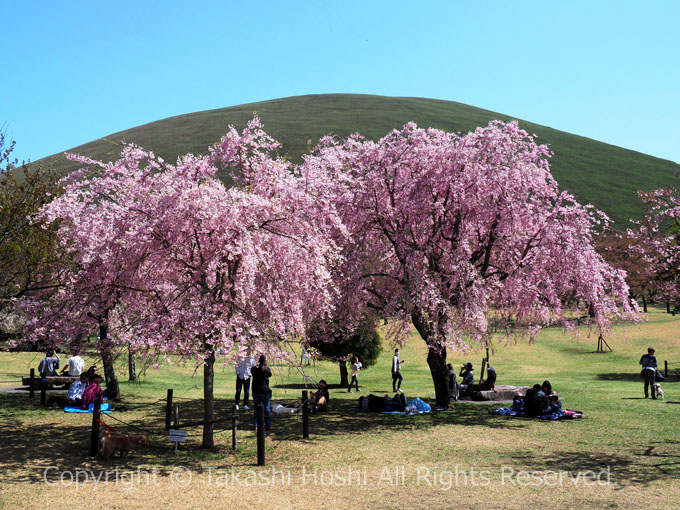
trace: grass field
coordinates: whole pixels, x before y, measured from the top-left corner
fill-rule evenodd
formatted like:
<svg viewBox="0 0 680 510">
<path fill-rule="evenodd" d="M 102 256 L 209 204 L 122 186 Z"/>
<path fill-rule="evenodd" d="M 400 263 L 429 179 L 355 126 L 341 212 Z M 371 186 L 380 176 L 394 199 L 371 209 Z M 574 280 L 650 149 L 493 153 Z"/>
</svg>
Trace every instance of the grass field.
<svg viewBox="0 0 680 510">
<path fill-rule="evenodd" d="M 284 153 L 297 160 L 324 135 L 331 133 L 344 137 L 356 131 L 371 139 L 377 139 L 410 121 L 415 121 L 422 127 L 430 127 L 466 133 L 495 119 L 512 120 L 510 116 L 454 102 L 422 98 L 389 97 L 354 94 L 326 94 L 291 97 L 175 116 L 113 134 L 68 150 L 106 161 L 117 159 L 121 151 L 120 140 L 136 143 L 173 163 L 179 155 L 187 153 L 205 154 L 209 146 L 219 141 L 231 124 L 242 130 L 255 111 L 260 115 L 266 131 L 282 143 Z M 525 130 L 538 136 L 539 143 L 549 143 L 554 154 L 551 164 L 553 174 L 562 188 L 571 191 L 582 203 L 591 203 L 603 210 L 615 220 L 620 228 L 626 228 L 629 218 L 640 218 L 644 212 L 643 203 L 635 196 L 638 190 L 648 190 L 680 184 L 678 177 L 679 164 L 532 123 L 527 120 L 517 119 Z M 59 154 L 41 161 L 65 173 L 78 167 Z"/>
<path fill-rule="evenodd" d="M 0 392 L 0 509 L 92 507 L 112 509 L 171 508 L 410 508 L 640 508 L 680 508 L 680 337 L 680 319 L 653 309 L 643 324 L 618 326 L 608 340 L 614 353 L 596 354 L 596 336 L 571 337 L 554 328 L 543 332 L 534 345 L 496 345 L 491 359 L 499 374 L 499 384 L 531 384 L 549 379 L 567 407 L 585 412 L 584 420 L 551 422 L 490 416 L 490 404 L 456 403 L 451 410 L 412 417 L 351 412 L 357 395 L 333 385 L 339 381 L 338 367 L 325 362 L 304 370 L 310 378 L 330 381 L 332 411 L 312 416 L 310 440 L 301 440 L 301 424 L 297 416 L 273 415 L 275 430 L 266 438 L 267 468 L 256 468 L 256 446 L 252 426 L 239 430 L 239 452 L 230 452 L 230 432 L 217 434 L 218 452 L 200 451 L 200 429 L 193 429 L 183 450 L 176 455 L 163 430 L 165 392 L 171 386 L 179 400 L 181 419 L 201 418 L 202 371 L 176 365 L 148 370 L 140 383 L 121 382 L 123 398 L 130 411 L 113 415 L 105 420 L 123 432 L 135 433 L 135 429 L 114 421 L 114 417 L 149 431 L 150 447 L 130 453 L 130 458 L 108 462 L 87 457 L 91 415 L 71 415 L 40 408 L 38 397 L 31 401 L 26 394 Z M 433 399 L 433 388 L 425 360 L 425 345 L 414 333 L 402 350 L 405 395 Z M 664 384 L 665 401 L 644 400 L 638 361 L 649 345 L 656 347 L 659 361 L 670 360 L 671 376 Z M 0 353 L 0 386 L 10 387 L 40 361 L 36 353 L 4 353 Z M 274 402 L 295 403 L 305 382 L 296 369 L 276 365 L 272 382 Z M 360 374 L 361 394 L 390 392 L 390 346 L 386 346 L 377 365 Z M 217 415 L 226 416 L 233 402 L 234 370 L 227 366 L 216 369 Z M 467 355 L 449 354 L 454 367 L 468 360 L 479 366 L 483 354 L 478 350 Z M 122 362 L 119 375 L 121 381 L 127 377 Z M 250 413 L 241 410 L 241 419 L 249 421 Z"/>
</svg>

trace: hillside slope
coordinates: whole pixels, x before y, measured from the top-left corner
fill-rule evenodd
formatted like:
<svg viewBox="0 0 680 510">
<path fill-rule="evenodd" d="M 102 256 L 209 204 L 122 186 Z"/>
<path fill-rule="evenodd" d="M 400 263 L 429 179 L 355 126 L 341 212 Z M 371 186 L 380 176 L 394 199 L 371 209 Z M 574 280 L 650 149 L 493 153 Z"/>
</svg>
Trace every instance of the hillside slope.
<svg viewBox="0 0 680 510">
<path fill-rule="evenodd" d="M 231 124 L 240 129 L 257 111 L 267 132 L 283 143 L 284 151 L 297 161 L 310 144 L 314 145 L 324 134 L 334 133 L 342 137 L 357 131 L 369 138 L 376 139 L 412 120 L 422 127 L 432 127 L 465 133 L 494 119 L 511 120 L 509 116 L 458 103 L 433 99 L 403 98 L 346 94 L 329 94 L 292 97 L 176 116 L 126 130 L 68 150 L 103 160 L 114 160 L 119 153 L 121 140 L 135 143 L 158 154 L 168 161 L 174 161 L 178 155 L 190 152 L 197 154 L 206 153 L 207 147 L 218 141 Z M 639 218 L 645 210 L 635 194 L 638 189 L 651 189 L 679 183 L 678 173 L 680 165 L 664 160 L 518 119 L 522 128 L 538 136 L 538 142 L 549 144 L 554 154 L 551 164 L 553 174 L 562 188 L 569 190 L 582 202 L 591 203 L 603 210 L 621 227 L 632 217 Z M 35 163 L 52 164 L 60 171 L 67 172 L 76 167 L 59 154 Z"/>
</svg>

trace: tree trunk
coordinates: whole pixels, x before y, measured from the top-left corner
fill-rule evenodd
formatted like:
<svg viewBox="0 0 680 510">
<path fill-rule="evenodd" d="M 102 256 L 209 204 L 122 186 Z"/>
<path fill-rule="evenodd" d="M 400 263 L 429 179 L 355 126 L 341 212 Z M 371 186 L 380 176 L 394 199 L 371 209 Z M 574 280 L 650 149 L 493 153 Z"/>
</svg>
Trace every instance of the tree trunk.
<svg viewBox="0 0 680 510">
<path fill-rule="evenodd" d="M 211 420 L 214 420 L 214 393 L 213 389 L 214 377 L 214 371 L 215 353 L 211 346 L 205 346 L 210 349 L 208 352 L 209 356 L 205 359 L 204 368 L 204 420 L 202 448 L 209 449 L 214 449 L 214 439 L 213 435 L 214 425 Z"/>
<path fill-rule="evenodd" d="M 340 383 L 341 387 L 349 387 L 348 372 L 347 366 L 345 360 L 341 360 L 337 363 L 339 364 L 340 376 Z"/>
<path fill-rule="evenodd" d="M 130 345 L 128 345 L 128 362 L 129 376 L 128 380 L 131 382 L 136 382 L 137 380 L 136 364 L 136 360 L 134 352 L 130 349 Z"/>
<path fill-rule="evenodd" d="M 428 345 L 428 355 L 427 360 L 431 373 L 435 389 L 436 405 L 445 408 L 450 404 L 449 380 L 448 371 L 446 365 L 447 354 L 445 348 L 434 348 Z"/>
<path fill-rule="evenodd" d="M 671 313 L 670 305 L 670 301 L 666 301 L 666 311 L 667 309 L 666 313 Z"/>
<path fill-rule="evenodd" d="M 106 384 L 106 393 L 109 400 L 116 401 L 120 401 L 120 393 L 118 381 L 115 371 L 113 358 L 112 347 L 108 337 L 108 325 L 105 316 L 104 320 L 99 320 L 99 348 L 102 358 L 104 373 Z"/>
<path fill-rule="evenodd" d="M 647 306 L 647 301 L 644 295 L 642 295 L 643 311 L 645 313 L 649 312 L 648 311 Z"/>
<path fill-rule="evenodd" d="M 428 352 L 427 361 L 430 368 L 435 390 L 436 406 L 446 408 L 450 403 L 449 380 L 448 371 L 446 365 L 447 353 L 445 348 L 434 344 L 435 336 L 434 329 L 431 323 L 424 318 L 419 312 L 412 313 L 412 321 L 416 329 L 428 346 Z M 438 324 L 438 330 L 443 331 L 442 324 Z M 445 318 L 439 318 L 441 322 Z"/>
</svg>

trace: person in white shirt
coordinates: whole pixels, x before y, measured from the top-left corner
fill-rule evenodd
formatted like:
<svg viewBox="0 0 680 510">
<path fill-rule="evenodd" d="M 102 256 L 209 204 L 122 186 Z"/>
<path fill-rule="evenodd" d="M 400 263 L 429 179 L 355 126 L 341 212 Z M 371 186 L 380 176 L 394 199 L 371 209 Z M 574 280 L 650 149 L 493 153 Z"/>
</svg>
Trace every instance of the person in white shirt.
<svg viewBox="0 0 680 510">
<path fill-rule="evenodd" d="M 393 390 L 396 393 L 403 393 L 400 388 L 403 378 L 401 372 L 401 365 L 405 362 L 399 359 L 399 351 L 398 347 L 395 351 L 392 362 L 392 368 Z"/>
<path fill-rule="evenodd" d="M 250 385 L 252 372 L 252 367 L 255 366 L 255 359 L 251 356 L 242 359 L 238 358 L 236 366 L 236 386 L 235 403 L 237 410 L 239 406 L 241 392 L 242 388 L 244 392 L 243 409 L 250 409 L 248 405 L 250 390 Z"/>
<path fill-rule="evenodd" d="M 358 357 L 355 356 L 351 368 L 351 374 L 352 378 L 347 392 L 352 393 L 352 386 L 355 385 L 357 393 L 361 391 L 358 386 L 358 374 L 362 367 L 362 365 L 359 361 Z"/>
<path fill-rule="evenodd" d="M 79 376 L 82 372 L 84 368 L 85 362 L 82 357 L 80 357 L 78 352 L 74 351 L 71 356 L 68 360 L 65 367 L 62 371 L 62 375 L 68 374 L 68 376 L 75 377 Z"/>
<path fill-rule="evenodd" d="M 67 397 L 68 405 L 73 406 L 80 407 L 82 403 L 82 396 L 89 382 L 89 377 L 87 373 L 81 373 L 78 380 L 72 383 L 69 388 Z"/>
</svg>

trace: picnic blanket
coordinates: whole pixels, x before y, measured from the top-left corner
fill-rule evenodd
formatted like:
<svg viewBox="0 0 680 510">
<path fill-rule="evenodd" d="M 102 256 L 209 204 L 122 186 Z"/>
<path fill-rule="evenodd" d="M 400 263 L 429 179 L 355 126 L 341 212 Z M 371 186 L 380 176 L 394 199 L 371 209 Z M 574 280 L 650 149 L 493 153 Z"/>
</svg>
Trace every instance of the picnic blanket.
<svg viewBox="0 0 680 510">
<path fill-rule="evenodd" d="M 84 410 L 79 407 L 69 406 L 64 406 L 64 412 L 69 413 L 93 413 L 94 408 L 94 404 L 90 404 L 88 409 Z M 109 403 L 101 403 L 101 412 L 108 414 L 112 412 L 111 407 Z"/>
<path fill-rule="evenodd" d="M 536 417 L 545 420 L 577 419 L 584 417 L 582 412 L 568 409 L 563 411 L 541 415 Z M 507 407 L 503 408 L 500 408 L 490 411 L 490 414 L 502 416 L 519 417 L 527 417 L 524 410 L 518 410 L 512 407 Z"/>
<path fill-rule="evenodd" d="M 381 411 L 380 414 L 390 414 L 409 415 L 413 415 L 427 413 L 431 412 L 431 406 L 422 400 L 418 397 L 408 401 L 406 406 L 405 411 Z M 357 408 L 352 408 L 352 410 L 361 410 L 363 409 Z"/>
</svg>

